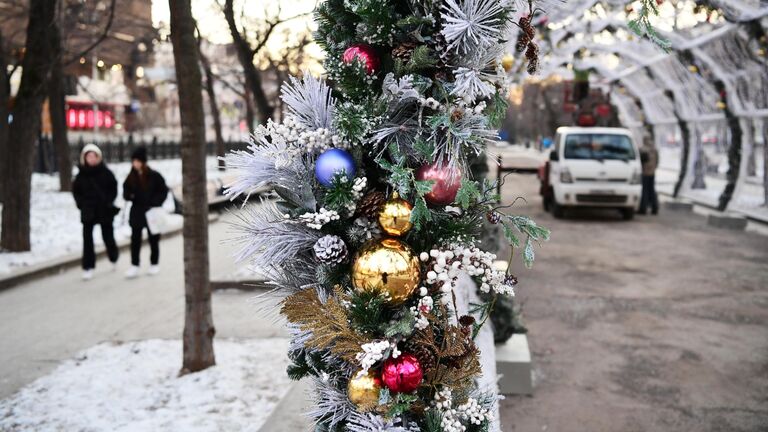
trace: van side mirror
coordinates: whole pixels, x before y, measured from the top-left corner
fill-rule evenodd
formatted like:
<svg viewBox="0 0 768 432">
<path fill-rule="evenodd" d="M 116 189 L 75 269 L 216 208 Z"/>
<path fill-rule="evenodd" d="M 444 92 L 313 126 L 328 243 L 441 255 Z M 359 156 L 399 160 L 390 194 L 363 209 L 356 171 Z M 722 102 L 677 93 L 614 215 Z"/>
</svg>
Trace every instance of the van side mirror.
<svg viewBox="0 0 768 432">
<path fill-rule="evenodd" d="M 559 160 L 559 156 L 557 151 L 555 150 L 554 150 L 550 152 L 549 159 L 551 161 L 557 161 Z"/>
</svg>

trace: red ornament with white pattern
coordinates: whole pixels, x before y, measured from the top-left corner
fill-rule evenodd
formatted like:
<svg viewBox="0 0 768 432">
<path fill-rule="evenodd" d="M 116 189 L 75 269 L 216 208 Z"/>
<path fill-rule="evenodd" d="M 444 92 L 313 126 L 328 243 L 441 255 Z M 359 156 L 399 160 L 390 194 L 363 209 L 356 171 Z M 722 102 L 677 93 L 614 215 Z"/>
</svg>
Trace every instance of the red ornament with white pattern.
<svg viewBox="0 0 768 432">
<path fill-rule="evenodd" d="M 347 48 L 344 53 L 342 59 L 345 64 L 352 64 L 356 59 L 362 62 L 368 74 L 372 74 L 379 69 L 380 61 L 374 49 L 370 45 L 362 44 L 356 44 Z"/>
</svg>

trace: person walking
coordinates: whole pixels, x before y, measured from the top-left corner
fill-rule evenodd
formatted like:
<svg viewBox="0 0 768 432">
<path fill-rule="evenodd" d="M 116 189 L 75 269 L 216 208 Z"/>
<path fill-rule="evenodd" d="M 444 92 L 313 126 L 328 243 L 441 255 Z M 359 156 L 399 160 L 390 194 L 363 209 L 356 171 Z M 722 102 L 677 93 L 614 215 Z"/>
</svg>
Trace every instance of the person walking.
<svg viewBox="0 0 768 432">
<path fill-rule="evenodd" d="M 125 200 L 132 202 L 129 219 L 132 232 L 131 237 L 131 266 L 125 274 L 126 278 L 134 278 L 139 275 L 140 253 L 143 229 L 147 229 L 150 248 L 150 260 L 149 275 L 156 275 L 159 271 L 159 249 L 160 233 L 152 233 L 148 225 L 146 214 L 150 209 L 161 206 L 167 197 L 168 189 L 164 179 L 161 174 L 151 169 L 147 164 L 147 152 L 145 147 L 139 147 L 132 153 L 132 168 L 123 185 L 123 196 Z"/>
<path fill-rule="evenodd" d="M 117 195 L 117 181 L 114 175 L 103 162 L 101 149 L 94 144 L 86 144 L 80 154 L 79 171 L 73 182 L 73 195 L 77 206 L 81 213 L 81 220 L 83 227 L 83 233 L 82 280 L 89 280 L 93 277 L 96 260 L 93 237 L 93 231 L 95 224 L 100 226 L 102 238 L 107 251 L 108 258 L 114 269 L 119 256 L 119 250 L 114 239 L 113 218 L 120 211 L 113 203 Z"/>
<path fill-rule="evenodd" d="M 654 215 L 658 214 L 658 197 L 655 188 L 655 172 L 658 166 L 659 157 L 658 152 L 653 142 L 647 135 L 643 141 L 643 145 L 640 151 L 642 170 L 642 194 L 638 214 L 646 214 L 647 208 L 651 206 L 651 213 Z"/>
</svg>

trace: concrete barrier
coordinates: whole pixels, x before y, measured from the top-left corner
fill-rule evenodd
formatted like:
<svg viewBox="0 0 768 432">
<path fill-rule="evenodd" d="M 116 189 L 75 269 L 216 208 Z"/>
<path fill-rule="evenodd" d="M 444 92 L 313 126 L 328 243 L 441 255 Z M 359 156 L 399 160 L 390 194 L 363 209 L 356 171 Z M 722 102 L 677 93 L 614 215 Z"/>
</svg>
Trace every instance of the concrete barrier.
<svg viewBox="0 0 768 432">
<path fill-rule="evenodd" d="M 496 346 L 496 368 L 501 377 L 499 381 L 499 390 L 501 394 L 508 395 L 529 395 L 533 393 L 532 376 L 532 365 L 530 352 L 526 334 L 515 334 L 506 343 Z"/>
<path fill-rule="evenodd" d="M 743 216 L 730 213 L 710 213 L 707 217 L 707 221 L 708 225 L 719 228 L 734 230 L 745 230 L 747 223 L 747 218 Z"/>
<path fill-rule="evenodd" d="M 680 200 L 674 200 L 672 201 L 668 201 L 664 203 L 665 208 L 669 210 L 676 211 L 693 212 L 693 203 L 691 202 Z"/>
</svg>

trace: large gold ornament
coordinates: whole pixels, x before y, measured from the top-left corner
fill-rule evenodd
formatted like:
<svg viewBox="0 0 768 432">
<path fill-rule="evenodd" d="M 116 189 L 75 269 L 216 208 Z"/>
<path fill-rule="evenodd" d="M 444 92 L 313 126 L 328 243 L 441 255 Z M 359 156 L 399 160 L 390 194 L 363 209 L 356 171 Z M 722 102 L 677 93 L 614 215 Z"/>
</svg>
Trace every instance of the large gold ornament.
<svg viewBox="0 0 768 432">
<path fill-rule="evenodd" d="M 385 203 L 378 215 L 378 221 L 382 228 L 387 234 L 395 236 L 401 236 L 408 232 L 413 226 L 410 220 L 413 206 L 403 199 L 395 192 L 390 200 Z"/>
<path fill-rule="evenodd" d="M 506 71 L 504 72 L 508 72 L 511 70 L 515 60 L 513 56 L 509 54 L 508 54 L 503 57 L 501 61 L 503 69 Z"/>
<path fill-rule="evenodd" d="M 399 240 L 391 238 L 371 240 L 362 247 L 355 258 L 352 270 L 352 282 L 355 289 L 359 291 L 372 291 L 386 294 L 391 302 L 395 304 L 400 304 L 406 301 L 417 287 L 420 281 L 420 264 L 418 258 L 408 246 Z"/>
<path fill-rule="evenodd" d="M 382 385 L 381 380 L 372 373 L 370 370 L 367 374 L 357 377 L 357 372 L 353 375 L 348 384 L 348 397 L 353 404 L 361 411 L 370 411 L 378 405 L 379 395 Z"/>
</svg>

